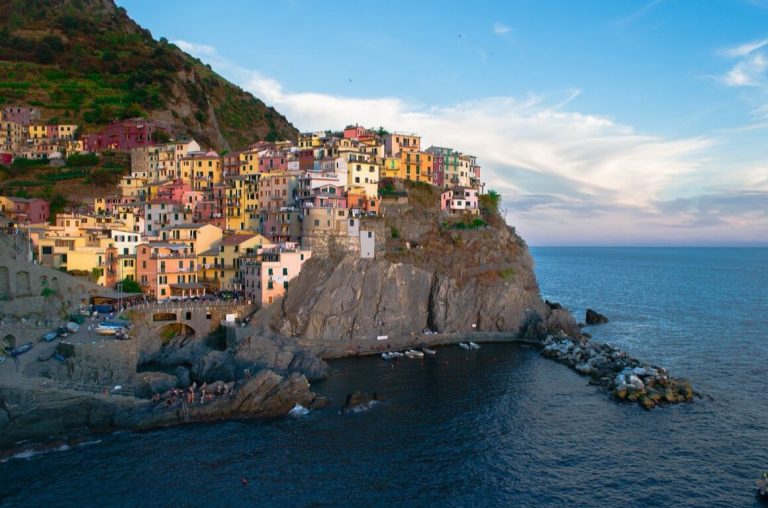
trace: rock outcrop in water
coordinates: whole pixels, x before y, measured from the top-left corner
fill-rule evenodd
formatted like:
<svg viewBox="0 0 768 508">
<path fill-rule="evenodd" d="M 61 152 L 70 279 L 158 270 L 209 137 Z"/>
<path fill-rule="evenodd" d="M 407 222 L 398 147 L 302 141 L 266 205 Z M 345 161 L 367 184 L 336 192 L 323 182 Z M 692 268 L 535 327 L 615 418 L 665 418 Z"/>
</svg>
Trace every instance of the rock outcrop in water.
<svg viewBox="0 0 768 508">
<path fill-rule="evenodd" d="M 592 384 L 600 385 L 609 389 L 617 400 L 637 403 L 646 409 L 651 409 L 658 405 L 691 401 L 695 395 L 690 382 L 685 379 L 671 377 L 664 368 L 644 363 L 610 345 L 583 340 L 574 340 L 563 336 L 559 337 L 549 336 L 544 343 L 542 355 L 567 365 L 583 375 L 590 376 Z"/>
<path fill-rule="evenodd" d="M 587 325 L 591 325 L 604 324 L 609 322 L 609 319 L 607 317 L 592 309 L 587 309 L 585 317 Z"/>
</svg>

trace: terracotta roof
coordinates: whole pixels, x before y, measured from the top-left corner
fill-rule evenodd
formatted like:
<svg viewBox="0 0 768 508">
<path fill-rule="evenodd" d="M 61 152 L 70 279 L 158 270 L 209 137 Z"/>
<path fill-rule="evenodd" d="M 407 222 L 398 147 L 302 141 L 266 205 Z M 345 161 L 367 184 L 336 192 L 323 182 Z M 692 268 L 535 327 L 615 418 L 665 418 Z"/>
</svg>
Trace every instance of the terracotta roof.
<svg viewBox="0 0 768 508">
<path fill-rule="evenodd" d="M 222 243 L 224 245 L 238 245 L 257 236 L 256 234 L 234 234 L 223 238 Z"/>
</svg>

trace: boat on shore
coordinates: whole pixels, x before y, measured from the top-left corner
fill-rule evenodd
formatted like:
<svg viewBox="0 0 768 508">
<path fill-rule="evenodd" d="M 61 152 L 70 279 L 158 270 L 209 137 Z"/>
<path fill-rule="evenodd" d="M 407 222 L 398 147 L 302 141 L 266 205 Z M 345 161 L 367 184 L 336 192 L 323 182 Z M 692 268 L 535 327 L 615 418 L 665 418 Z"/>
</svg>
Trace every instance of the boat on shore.
<svg viewBox="0 0 768 508">
<path fill-rule="evenodd" d="M 100 335 L 106 335 L 104 336 L 113 335 L 117 335 L 119 331 L 123 329 L 121 328 L 112 327 L 108 326 L 98 325 L 95 329 L 96 333 Z"/>
<path fill-rule="evenodd" d="M 45 342 L 51 342 L 55 340 L 58 336 L 58 334 L 56 331 L 52 331 L 47 333 L 42 336 L 41 340 Z"/>
<path fill-rule="evenodd" d="M 425 347 L 422 347 L 421 349 L 423 353 L 429 355 L 433 356 L 436 355 L 436 350 Z"/>
<path fill-rule="evenodd" d="M 28 343 L 10 350 L 8 354 L 12 357 L 17 357 L 29 351 L 33 348 L 33 346 L 32 342 L 28 342 Z"/>
<path fill-rule="evenodd" d="M 411 349 L 407 351 L 406 351 L 405 355 L 409 358 L 422 358 L 424 357 L 424 353 L 416 350 Z"/>
<path fill-rule="evenodd" d="M 470 349 L 475 350 L 479 349 L 480 347 L 480 345 L 474 342 L 469 342 L 468 345 Z"/>
<path fill-rule="evenodd" d="M 469 350 L 471 349 L 469 344 L 464 342 L 461 342 L 457 344 L 459 347 L 465 350 Z"/>
</svg>

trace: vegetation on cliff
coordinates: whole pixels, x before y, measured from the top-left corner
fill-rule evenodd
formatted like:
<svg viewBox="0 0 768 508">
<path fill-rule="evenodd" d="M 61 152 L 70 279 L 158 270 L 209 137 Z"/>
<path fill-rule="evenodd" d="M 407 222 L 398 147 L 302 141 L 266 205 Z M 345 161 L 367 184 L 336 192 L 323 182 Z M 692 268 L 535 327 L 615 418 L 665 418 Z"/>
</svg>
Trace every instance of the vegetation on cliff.
<svg viewBox="0 0 768 508">
<path fill-rule="evenodd" d="M 0 0 L 0 105 L 28 105 L 44 108 L 45 121 L 81 124 L 87 133 L 116 119 L 143 116 L 170 122 L 179 133 L 191 136 L 205 145 L 220 149 L 240 147 L 257 140 L 296 139 L 297 131 L 281 114 L 258 99 L 214 73 L 209 66 L 190 56 L 163 38 L 157 41 L 111 0 Z"/>
</svg>

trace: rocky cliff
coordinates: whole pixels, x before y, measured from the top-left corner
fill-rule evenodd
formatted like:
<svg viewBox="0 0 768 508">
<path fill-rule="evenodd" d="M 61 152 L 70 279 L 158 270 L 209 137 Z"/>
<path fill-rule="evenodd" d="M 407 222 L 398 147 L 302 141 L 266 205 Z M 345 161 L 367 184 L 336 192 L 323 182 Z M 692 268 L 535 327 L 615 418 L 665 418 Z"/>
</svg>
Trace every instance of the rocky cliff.
<svg viewBox="0 0 768 508">
<path fill-rule="evenodd" d="M 459 228 L 460 219 L 447 220 L 439 215 L 436 190 L 417 186 L 409 189 L 409 204 L 385 207 L 382 217 L 366 219 L 361 227 L 376 230 L 385 236 L 374 259 L 362 259 L 355 253 L 338 253 L 325 257 L 314 257 L 306 263 L 301 273 L 291 284 L 284 299 L 256 315 L 253 325 L 262 332 L 300 337 L 305 344 L 316 345 L 339 340 L 355 341 L 373 339 L 380 335 L 399 336 L 418 334 L 426 330 L 443 334 L 478 332 L 507 332 L 514 337 L 542 338 L 547 334 L 562 331 L 571 336 L 580 336 L 578 326 L 566 310 L 550 308 L 541 298 L 533 269 L 534 264 L 526 245 L 513 229 L 491 214 L 485 216 L 488 222 L 474 229 Z"/>
</svg>

